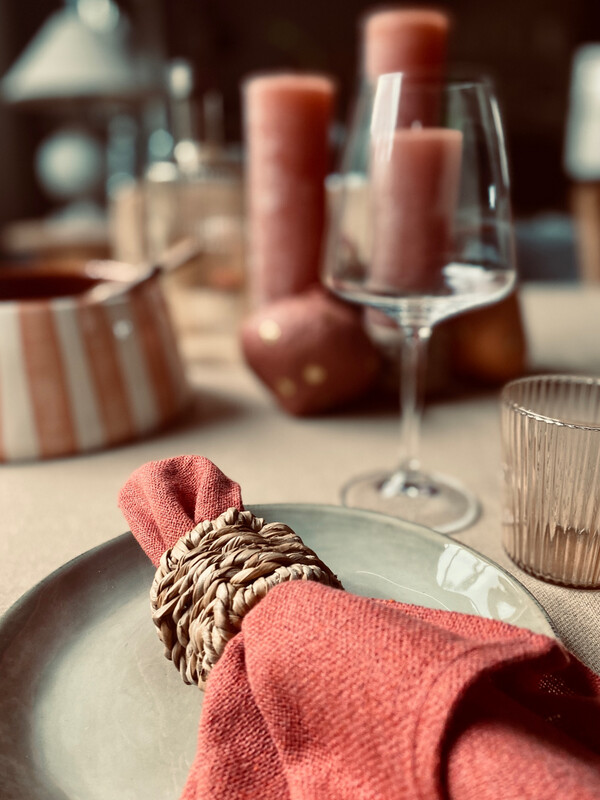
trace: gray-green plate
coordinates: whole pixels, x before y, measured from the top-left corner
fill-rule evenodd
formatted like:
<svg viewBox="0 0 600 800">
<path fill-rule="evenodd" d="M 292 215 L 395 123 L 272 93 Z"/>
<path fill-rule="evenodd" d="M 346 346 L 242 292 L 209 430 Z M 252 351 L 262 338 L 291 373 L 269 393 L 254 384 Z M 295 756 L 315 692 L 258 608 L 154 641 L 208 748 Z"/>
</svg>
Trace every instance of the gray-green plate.
<svg viewBox="0 0 600 800">
<path fill-rule="evenodd" d="M 195 751 L 197 725 L 203 694 L 195 687 L 184 685 L 172 664 L 165 659 L 151 619 L 148 595 L 154 569 L 129 532 L 88 552 L 59 569 L 21 598 L 0 621 L 0 797 L 4 800 L 177 800 Z M 281 520 L 292 526 L 341 579 L 346 589 L 358 594 L 459 611 L 506 621 L 548 635 L 554 635 L 545 612 L 523 586 L 497 565 L 451 539 L 415 525 L 373 513 L 337 507 L 309 505 L 252 505 L 253 512 L 269 521 Z"/>
</svg>

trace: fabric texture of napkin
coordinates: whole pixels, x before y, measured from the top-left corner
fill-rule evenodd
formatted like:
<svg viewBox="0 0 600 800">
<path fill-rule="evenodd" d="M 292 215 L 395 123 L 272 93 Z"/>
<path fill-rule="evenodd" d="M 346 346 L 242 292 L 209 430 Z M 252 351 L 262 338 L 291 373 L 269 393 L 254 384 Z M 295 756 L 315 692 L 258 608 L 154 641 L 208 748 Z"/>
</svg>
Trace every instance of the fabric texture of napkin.
<svg viewBox="0 0 600 800">
<path fill-rule="evenodd" d="M 158 565 L 160 558 L 165 551 L 175 545 L 179 538 L 203 521 L 215 519 L 223 512 L 232 507 L 243 510 L 240 486 L 230 479 L 210 460 L 202 456 L 186 455 L 147 463 L 132 473 L 119 495 L 119 505 L 130 526 L 132 532 L 154 565 Z"/>
<path fill-rule="evenodd" d="M 310 582 L 291 582 L 274 587 L 246 617 L 208 679 L 200 722 L 197 752 L 181 800 L 326 800 L 392 800 L 397 797 L 424 800 L 534 800 L 551 797 L 591 799 L 600 797 L 600 680 L 553 639 L 508 624 L 469 615 L 365 598 Z M 239 487 L 205 459 L 188 457 L 146 466 L 136 473 L 121 493 L 121 505 L 136 536 L 149 555 L 171 542 L 178 525 L 188 525 L 241 501 Z"/>
<path fill-rule="evenodd" d="M 231 641 L 209 679 L 201 718 L 197 754 L 184 794 L 185 800 L 259 797 L 263 800 L 304 799 L 391 800 L 395 798 L 482 800 L 600 797 L 600 681 L 553 640 L 507 624 L 473 616 L 366 599 L 316 584 L 291 583 L 274 588 L 243 621 L 241 633 Z"/>
</svg>

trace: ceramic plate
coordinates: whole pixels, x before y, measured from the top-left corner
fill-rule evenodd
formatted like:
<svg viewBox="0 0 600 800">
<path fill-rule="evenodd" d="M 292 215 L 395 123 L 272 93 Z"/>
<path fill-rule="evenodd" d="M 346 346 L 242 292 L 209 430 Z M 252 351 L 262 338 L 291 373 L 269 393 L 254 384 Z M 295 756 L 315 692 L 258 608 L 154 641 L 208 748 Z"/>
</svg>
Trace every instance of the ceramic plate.
<svg viewBox="0 0 600 800">
<path fill-rule="evenodd" d="M 202 693 L 195 687 L 184 685 L 173 665 L 165 659 L 150 616 L 148 594 L 154 570 L 131 535 L 126 533 L 67 564 L 25 595 L 0 622 L 0 796 L 5 800 L 177 800 L 194 754 Z M 256 515 L 289 523 L 336 573 L 348 591 L 373 597 L 390 598 L 425 606 L 449 609 L 507 621 L 534 631 L 554 635 L 544 611 L 522 585 L 495 564 L 449 538 L 402 521 L 372 513 L 336 507 L 305 505 L 251 506 Z"/>
</svg>

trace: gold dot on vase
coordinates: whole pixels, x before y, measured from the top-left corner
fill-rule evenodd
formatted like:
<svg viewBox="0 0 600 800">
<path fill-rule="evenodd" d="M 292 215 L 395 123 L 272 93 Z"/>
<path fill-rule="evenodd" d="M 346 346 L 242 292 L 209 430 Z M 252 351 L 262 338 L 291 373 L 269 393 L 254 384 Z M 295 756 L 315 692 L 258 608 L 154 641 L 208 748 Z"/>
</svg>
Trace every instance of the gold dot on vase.
<svg viewBox="0 0 600 800">
<path fill-rule="evenodd" d="M 261 322 L 258 328 L 259 337 L 266 343 L 273 343 L 279 340 L 281 336 L 281 329 L 278 323 L 274 320 L 270 319 L 266 319 Z"/>
<path fill-rule="evenodd" d="M 304 381 L 310 385 L 319 385 L 325 382 L 327 375 L 326 369 L 322 365 L 313 363 L 311 364 L 307 364 L 304 368 L 302 374 Z"/>
<path fill-rule="evenodd" d="M 294 395 L 297 390 L 296 384 L 291 378 L 285 377 L 277 380 L 275 384 L 276 391 L 283 397 L 290 397 Z"/>
</svg>

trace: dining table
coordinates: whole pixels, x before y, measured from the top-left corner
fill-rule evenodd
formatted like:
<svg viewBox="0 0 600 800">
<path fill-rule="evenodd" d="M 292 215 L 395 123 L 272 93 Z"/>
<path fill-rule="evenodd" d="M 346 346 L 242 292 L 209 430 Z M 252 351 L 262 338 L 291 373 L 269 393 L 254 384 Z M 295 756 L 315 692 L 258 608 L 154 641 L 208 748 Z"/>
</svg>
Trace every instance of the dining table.
<svg viewBox="0 0 600 800">
<path fill-rule="evenodd" d="M 238 327 L 246 308 L 244 294 L 203 288 L 188 293 L 178 326 L 180 348 L 193 393 L 190 407 L 175 423 L 153 435 L 118 447 L 65 458 L 0 465 L 0 614 L 60 566 L 125 532 L 128 526 L 117 503 L 119 491 L 131 473 L 146 462 L 184 454 L 200 454 L 212 460 L 227 475 L 240 484 L 245 504 L 282 503 L 340 505 L 340 487 L 358 473 L 393 466 L 399 454 L 398 411 L 391 405 L 358 404 L 315 417 L 294 417 L 281 410 L 245 363 L 239 346 Z M 474 525 L 450 537 L 494 561 L 521 582 L 544 609 L 555 632 L 565 646 L 596 672 L 600 672 L 600 590 L 566 588 L 543 581 L 524 573 L 509 559 L 502 546 L 501 515 L 501 451 L 499 401 L 500 387 L 429 399 L 425 407 L 422 436 L 422 460 L 433 470 L 453 476 L 472 490 L 481 502 L 481 513 Z M 525 282 L 518 288 L 528 345 L 528 371 L 600 375 L 600 286 L 578 282 Z"/>
</svg>

